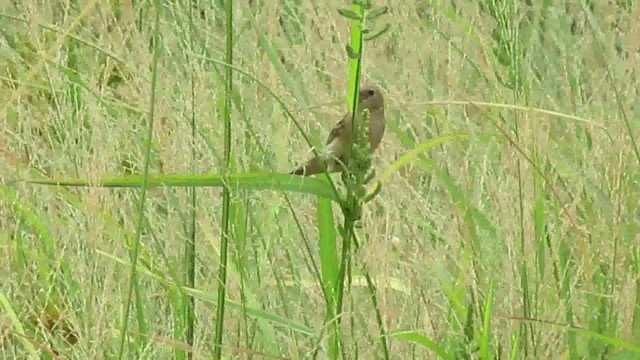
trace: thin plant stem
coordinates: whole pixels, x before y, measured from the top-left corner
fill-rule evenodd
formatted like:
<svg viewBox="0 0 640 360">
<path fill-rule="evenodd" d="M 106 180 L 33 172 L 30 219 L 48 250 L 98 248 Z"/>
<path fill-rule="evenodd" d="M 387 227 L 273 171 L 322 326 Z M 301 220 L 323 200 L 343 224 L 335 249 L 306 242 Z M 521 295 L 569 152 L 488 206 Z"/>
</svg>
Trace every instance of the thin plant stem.
<svg viewBox="0 0 640 360">
<path fill-rule="evenodd" d="M 131 255 L 131 264 L 128 288 L 125 303 L 125 307 L 123 315 L 118 354 L 118 359 L 122 359 L 124 354 L 124 348 L 128 330 L 128 321 L 130 312 L 131 302 L 135 285 L 137 281 L 137 264 L 144 218 L 144 208 L 147 192 L 147 188 L 149 168 L 155 111 L 157 81 L 158 63 L 160 52 L 160 32 L 159 28 L 160 20 L 160 13 L 162 9 L 162 2 L 158 0 L 155 3 L 156 12 L 155 23 L 155 27 L 153 35 L 153 56 L 152 75 L 149 120 L 145 142 L 145 158 L 143 174 L 143 184 L 141 188 L 138 206 L 138 220 L 136 228 L 136 237 Z"/>
<path fill-rule="evenodd" d="M 226 294 L 227 268 L 228 254 L 228 244 L 230 235 L 229 226 L 230 190 L 226 184 L 223 190 L 222 213 L 222 224 L 220 254 L 220 261 L 218 273 L 218 279 L 219 281 L 217 299 L 217 309 L 215 322 L 214 357 L 215 360 L 220 360 L 222 353 L 222 340 L 224 328 L 224 317 Z M 224 117 L 224 158 L 222 170 L 223 177 L 227 174 L 230 164 L 231 136 L 231 122 L 230 115 L 232 99 L 232 77 L 233 73 L 231 67 L 225 67 L 225 74 Z M 225 63 L 233 65 L 233 0 L 226 0 L 225 4 L 226 22 L 226 42 Z"/>
</svg>

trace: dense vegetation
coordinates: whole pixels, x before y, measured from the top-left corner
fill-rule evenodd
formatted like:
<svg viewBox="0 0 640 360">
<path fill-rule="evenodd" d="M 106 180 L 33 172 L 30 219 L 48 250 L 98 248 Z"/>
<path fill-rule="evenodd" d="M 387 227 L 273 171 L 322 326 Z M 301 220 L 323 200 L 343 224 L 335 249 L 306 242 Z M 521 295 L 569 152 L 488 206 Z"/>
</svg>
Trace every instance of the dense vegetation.
<svg viewBox="0 0 640 360">
<path fill-rule="evenodd" d="M 631 0 L 483 0 L 379 0 L 350 6 L 341 1 L 266 0 L 49 2 L 27 0 L 0 4 L 0 275 L 0 353 L 2 358 L 225 358 L 558 359 L 635 359 L 640 357 L 640 164 L 639 135 L 640 6 Z M 381 147 L 371 158 L 365 151 L 348 176 L 305 178 L 285 174 L 319 147 L 336 121 L 352 106 L 359 81 L 377 84 L 384 90 L 387 131 Z"/>
</svg>

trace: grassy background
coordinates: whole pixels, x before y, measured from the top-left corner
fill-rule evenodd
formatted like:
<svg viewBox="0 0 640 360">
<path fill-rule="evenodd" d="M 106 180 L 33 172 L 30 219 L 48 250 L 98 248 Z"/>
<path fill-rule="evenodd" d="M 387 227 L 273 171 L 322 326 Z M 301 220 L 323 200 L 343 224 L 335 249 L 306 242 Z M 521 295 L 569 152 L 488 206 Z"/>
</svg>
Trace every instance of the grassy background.
<svg viewBox="0 0 640 360">
<path fill-rule="evenodd" d="M 432 341 L 454 358 L 636 358 L 640 351 L 640 240 L 637 78 L 640 49 L 640 7 L 632 1 L 417 1 L 393 0 L 374 3 L 391 7 L 380 21 L 392 24 L 387 34 L 365 44 L 363 77 L 384 89 L 389 130 L 373 163 L 379 172 L 419 144 L 443 134 L 465 132 L 469 139 L 449 141 L 422 154 L 387 179 L 379 196 L 365 207 L 351 291 L 347 293 L 342 337 L 350 358 L 381 358 L 374 309 L 361 276 L 365 266 L 377 284 L 376 298 L 388 331 L 413 330 L 413 341 Z M 129 273 L 130 244 L 135 242 L 137 189 L 61 188 L 7 183 L 15 179 L 48 177 L 89 179 L 143 172 L 151 89 L 155 8 L 151 2 L 28 2 L 1 4 L 0 25 L 0 170 L 0 256 L 1 285 L 0 350 L 3 358 L 24 358 L 28 353 L 73 358 L 111 358 L 117 355 Z M 325 355 L 324 298 L 312 266 L 317 263 L 318 203 L 312 196 L 268 191 L 232 192 L 228 297 L 240 305 L 227 308 L 223 353 L 238 358 L 300 358 Z M 349 22 L 336 11 L 344 2 L 266 1 L 241 1 L 234 5 L 234 65 L 249 72 L 282 97 L 317 146 L 345 110 Z M 224 59 L 225 34 L 222 1 L 210 3 L 167 2 L 162 10 L 150 174 L 220 173 L 223 155 L 223 68 L 201 58 Z M 167 283 L 185 277 L 184 243 L 189 239 L 190 203 L 187 188 L 153 188 L 148 193 L 141 239 L 140 266 L 126 358 L 184 357 L 183 293 Z M 232 172 L 286 172 L 309 155 L 307 144 L 270 95 L 247 77 L 234 77 L 232 124 Z M 204 187 L 197 192 L 196 328 L 194 348 L 187 349 L 197 358 L 208 358 L 213 348 L 221 208 L 221 189 Z M 435 352 L 412 341 L 391 338 L 391 358 L 436 358 Z M 513 104 L 571 114 L 577 119 L 483 105 L 454 105 L 451 100 Z M 191 137 L 190 118 L 196 118 L 197 134 Z"/>
</svg>

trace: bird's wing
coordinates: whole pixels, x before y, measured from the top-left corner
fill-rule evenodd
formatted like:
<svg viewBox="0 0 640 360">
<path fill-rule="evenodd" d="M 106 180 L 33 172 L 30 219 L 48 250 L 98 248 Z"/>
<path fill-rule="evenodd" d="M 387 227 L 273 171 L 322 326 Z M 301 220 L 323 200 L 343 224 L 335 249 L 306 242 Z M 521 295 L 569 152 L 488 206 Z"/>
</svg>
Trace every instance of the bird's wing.
<svg viewBox="0 0 640 360">
<path fill-rule="evenodd" d="M 351 117 L 351 113 L 346 113 L 343 117 L 333 128 L 330 133 L 327 140 L 325 145 L 328 145 L 345 130 L 347 124 L 350 124 Z"/>
</svg>

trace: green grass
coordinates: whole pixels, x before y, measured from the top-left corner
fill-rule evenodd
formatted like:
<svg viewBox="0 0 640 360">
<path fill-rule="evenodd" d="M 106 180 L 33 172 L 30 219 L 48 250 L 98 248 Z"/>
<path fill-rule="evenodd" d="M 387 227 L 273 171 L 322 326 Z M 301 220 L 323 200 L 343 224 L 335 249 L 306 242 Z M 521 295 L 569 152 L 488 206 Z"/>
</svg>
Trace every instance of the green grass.
<svg viewBox="0 0 640 360">
<path fill-rule="evenodd" d="M 347 56 L 359 52 L 358 22 L 344 2 L 266 1 L 233 2 L 233 16 L 224 8 L 232 2 L 26 2 L 0 5 L 0 180 L 0 358 L 226 358 L 557 359 L 634 359 L 640 356 L 640 169 L 637 59 L 640 7 L 629 1 L 506 1 L 373 1 L 373 6 L 389 8 L 367 18 L 361 59 Z M 388 132 L 372 161 L 382 188 L 372 201 L 362 203 L 362 191 L 375 192 L 375 184 L 356 181 L 347 192 L 340 177 L 309 179 L 284 175 L 323 142 L 332 126 L 351 106 L 358 79 L 379 84 L 384 90 Z"/>
</svg>

